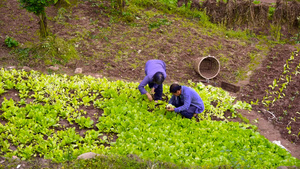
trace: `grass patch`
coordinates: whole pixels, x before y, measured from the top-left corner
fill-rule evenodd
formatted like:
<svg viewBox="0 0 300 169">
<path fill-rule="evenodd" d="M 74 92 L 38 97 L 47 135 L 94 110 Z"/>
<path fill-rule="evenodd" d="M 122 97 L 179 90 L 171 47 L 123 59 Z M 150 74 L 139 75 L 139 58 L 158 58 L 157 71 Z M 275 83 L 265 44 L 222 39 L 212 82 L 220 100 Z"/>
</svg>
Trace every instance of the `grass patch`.
<svg viewBox="0 0 300 169">
<path fill-rule="evenodd" d="M 23 45 L 23 46 L 12 51 L 12 53 L 16 54 L 19 61 L 21 65 L 33 65 L 33 66 L 42 62 L 46 65 L 63 64 L 65 64 L 74 59 L 78 59 L 80 57 L 79 56 L 76 49 L 74 45 L 71 41 L 67 41 L 62 38 L 58 37 L 54 35 L 51 35 L 44 39 L 44 40 L 37 43 L 28 43 L 27 45 Z"/>
</svg>

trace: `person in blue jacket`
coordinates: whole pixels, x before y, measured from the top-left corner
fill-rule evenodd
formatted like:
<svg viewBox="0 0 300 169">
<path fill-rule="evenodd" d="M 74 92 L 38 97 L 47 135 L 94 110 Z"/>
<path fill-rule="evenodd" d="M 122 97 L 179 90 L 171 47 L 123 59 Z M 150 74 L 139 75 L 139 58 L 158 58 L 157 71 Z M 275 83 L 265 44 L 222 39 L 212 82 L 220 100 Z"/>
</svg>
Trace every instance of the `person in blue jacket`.
<svg viewBox="0 0 300 169">
<path fill-rule="evenodd" d="M 172 84 L 170 87 L 170 91 L 173 95 L 170 100 L 169 103 L 176 107 L 177 108 L 167 107 L 168 112 L 169 111 L 175 111 L 176 113 L 180 113 L 183 117 L 191 119 L 193 117 L 197 118 L 198 121 L 198 114 L 199 114 L 203 112 L 205 108 L 202 100 L 198 93 L 193 89 L 189 87 L 185 86 L 182 86 L 178 84 Z"/>
<path fill-rule="evenodd" d="M 138 88 L 141 93 L 142 94 L 146 94 L 146 95 L 150 102 L 151 101 L 154 99 L 155 101 L 157 100 L 161 100 L 162 98 L 163 88 L 163 84 L 162 84 L 166 77 L 167 76 L 166 71 L 166 65 L 164 61 L 160 60 L 149 60 L 146 62 L 145 69 L 145 73 L 146 75 L 142 81 L 139 85 Z M 145 88 L 144 88 L 147 84 L 151 88 L 151 92 L 150 93 L 145 90 Z M 152 98 L 151 94 L 153 94 L 154 92 L 154 98 Z"/>
</svg>

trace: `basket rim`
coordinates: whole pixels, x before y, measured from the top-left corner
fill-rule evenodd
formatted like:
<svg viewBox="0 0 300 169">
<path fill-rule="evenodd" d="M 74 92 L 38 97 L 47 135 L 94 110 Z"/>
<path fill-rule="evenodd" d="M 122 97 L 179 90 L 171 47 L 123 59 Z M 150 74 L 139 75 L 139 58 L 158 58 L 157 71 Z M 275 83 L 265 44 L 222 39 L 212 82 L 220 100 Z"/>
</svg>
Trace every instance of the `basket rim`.
<svg viewBox="0 0 300 169">
<path fill-rule="evenodd" d="M 196 72 L 202 77 L 206 79 L 211 79 L 215 77 L 219 74 L 220 70 L 220 63 L 218 59 L 213 56 L 208 55 L 208 56 L 203 57 L 199 57 L 194 61 L 198 61 L 197 66 Z M 208 59 L 208 58 L 210 59 L 214 59 L 212 60 L 216 61 L 217 65 L 218 69 L 217 67 L 217 72 L 212 76 L 208 77 L 203 75 L 200 70 L 200 64 L 201 64 L 203 60 Z M 199 58 L 199 62 L 198 60 Z M 195 67 L 194 68 L 195 70 Z"/>
</svg>

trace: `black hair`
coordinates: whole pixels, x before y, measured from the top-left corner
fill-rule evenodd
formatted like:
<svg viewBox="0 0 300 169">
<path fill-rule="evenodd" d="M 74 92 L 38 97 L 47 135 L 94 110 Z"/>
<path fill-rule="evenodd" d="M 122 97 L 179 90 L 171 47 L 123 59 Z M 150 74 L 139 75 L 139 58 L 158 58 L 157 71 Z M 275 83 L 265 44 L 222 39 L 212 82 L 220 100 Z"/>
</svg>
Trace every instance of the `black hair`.
<svg viewBox="0 0 300 169">
<path fill-rule="evenodd" d="M 182 88 L 181 87 L 179 84 L 174 83 L 174 85 L 173 83 L 170 87 L 170 93 L 175 93 Z"/>
<path fill-rule="evenodd" d="M 158 72 L 154 74 L 153 78 L 153 82 L 159 85 L 161 85 L 163 83 L 164 79 L 163 73 L 162 72 Z"/>
</svg>

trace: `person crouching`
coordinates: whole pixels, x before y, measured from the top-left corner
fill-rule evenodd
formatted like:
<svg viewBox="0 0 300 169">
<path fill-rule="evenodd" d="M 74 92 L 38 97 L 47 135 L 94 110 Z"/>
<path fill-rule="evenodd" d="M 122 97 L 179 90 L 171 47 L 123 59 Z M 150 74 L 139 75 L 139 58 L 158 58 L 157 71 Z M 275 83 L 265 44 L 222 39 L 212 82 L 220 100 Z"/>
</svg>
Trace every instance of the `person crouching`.
<svg viewBox="0 0 300 169">
<path fill-rule="evenodd" d="M 202 100 L 198 93 L 193 89 L 189 87 L 185 86 L 182 86 L 178 84 L 172 84 L 170 87 L 170 91 L 173 95 L 169 101 L 169 104 L 171 104 L 176 107 L 175 108 L 169 107 L 166 109 L 169 111 L 175 111 L 176 113 L 180 113 L 183 117 L 191 119 L 193 117 L 195 117 L 199 122 L 198 115 L 199 114 L 203 112 L 205 108 Z"/>
</svg>

